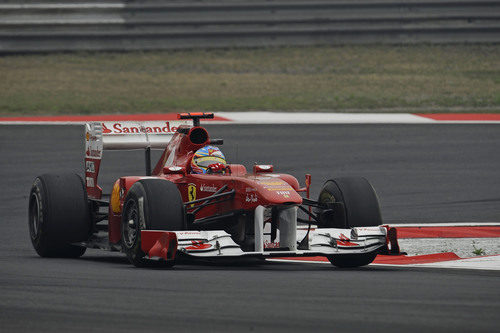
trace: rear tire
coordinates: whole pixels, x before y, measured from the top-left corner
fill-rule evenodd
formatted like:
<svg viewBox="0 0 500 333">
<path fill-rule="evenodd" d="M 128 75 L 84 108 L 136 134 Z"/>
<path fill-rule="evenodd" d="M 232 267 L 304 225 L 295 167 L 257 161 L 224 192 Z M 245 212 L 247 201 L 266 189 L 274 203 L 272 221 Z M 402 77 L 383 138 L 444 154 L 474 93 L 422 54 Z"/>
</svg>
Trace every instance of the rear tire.
<svg viewBox="0 0 500 333">
<path fill-rule="evenodd" d="M 45 174 L 36 178 L 31 188 L 29 200 L 29 224 L 30 238 L 34 248 L 41 257 L 57 257 L 74 258 L 79 257 L 85 253 L 87 248 L 70 244 L 87 240 L 90 234 L 91 220 L 87 194 L 81 176 L 71 173 L 63 174 Z"/>
<path fill-rule="evenodd" d="M 334 213 L 320 214 L 320 227 L 335 228 L 346 228 L 372 226 L 377 226 L 382 224 L 382 220 L 377 196 L 373 186 L 364 178 L 347 177 L 343 178 L 336 178 L 325 182 L 318 199 L 319 202 L 331 206 Z M 362 266 L 370 264 L 378 254 L 378 250 L 368 253 L 335 255 L 327 257 L 334 266 L 344 268 L 349 268 Z"/>
<path fill-rule="evenodd" d="M 122 248 L 130 262 L 137 267 L 143 267 L 149 264 L 149 260 L 145 258 L 146 254 L 141 250 L 141 230 L 159 230 L 172 231 L 185 230 L 185 216 L 182 198 L 178 190 L 176 185 L 169 181 L 161 179 L 144 179 L 138 181 L 132 185 L 128 192 L 124 203 L 122 215 Z M 164 262 L 164 266 L 169 267 L 173 266 L 173 261 Z"/>
</svg>

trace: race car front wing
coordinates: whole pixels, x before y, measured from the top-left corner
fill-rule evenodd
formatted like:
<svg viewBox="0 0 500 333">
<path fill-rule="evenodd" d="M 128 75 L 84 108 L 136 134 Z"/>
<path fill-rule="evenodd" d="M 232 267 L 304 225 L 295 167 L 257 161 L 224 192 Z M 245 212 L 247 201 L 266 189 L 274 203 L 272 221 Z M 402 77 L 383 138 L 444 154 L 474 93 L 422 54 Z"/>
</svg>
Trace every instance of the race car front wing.
<svg viewBox="0 0 500 333">
<path fill-rule="evenodd" d="M 260 206 L 256 208 L 254 220 L 255 234 L 255 243 L 253 251 L 245 251 L 232 239 L 230 234 L 222 230 L 204 231 L 175 231 L 145 230 L 141 231 L 141 248 L 150 257 L 159 257 L 169 261 L 179 254 L 194 257 L 216 258 L 221 257 L 237 257 L 250 256 L 254 257 L 299 256 L 323 256 L 347 254 L 363 254 L 373 252 L 386 245 L 386 228 L 381 226 L 367 227 L 357 227 L 350 229 L 324 228 L 310 229 L 312 228 L 297 229 L 297 207 L 286 207 L 280 210 L 279 234 L 276 239 L 271 239 L 271 234 L 264 232 L 264 207 Z"/>
</svg>

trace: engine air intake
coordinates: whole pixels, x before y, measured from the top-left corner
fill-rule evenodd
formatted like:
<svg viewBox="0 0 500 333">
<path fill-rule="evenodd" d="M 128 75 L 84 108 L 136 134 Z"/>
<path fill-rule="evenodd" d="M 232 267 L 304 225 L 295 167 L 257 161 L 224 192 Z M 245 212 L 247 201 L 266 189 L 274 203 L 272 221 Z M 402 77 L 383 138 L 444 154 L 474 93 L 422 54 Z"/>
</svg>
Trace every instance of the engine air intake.
<svg viewBox="0 0 500 333">
<path fill-rule="evenodd" d="M 190 141 L 195 144 L 203 144 L 207 142 L 208 138 L 208 134 L 206 130 L 204 128 L 200 127 L 195 127 L 190 131 L 189 136 Z"/>
</svg>

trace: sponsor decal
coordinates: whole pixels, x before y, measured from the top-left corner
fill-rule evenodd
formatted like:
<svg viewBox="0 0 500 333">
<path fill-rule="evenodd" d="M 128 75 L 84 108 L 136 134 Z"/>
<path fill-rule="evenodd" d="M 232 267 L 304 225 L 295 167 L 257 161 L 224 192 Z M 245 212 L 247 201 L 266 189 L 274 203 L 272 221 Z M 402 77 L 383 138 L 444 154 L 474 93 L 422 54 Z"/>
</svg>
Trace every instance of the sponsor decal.
<svg viewBox="0 0 500 333">
<path fill-rule="evenodd" d="M 257 182 L 262 185 L 263 185 L 264 188 L 269 191 L 278 191 L 282 192 L 277 194 L 286 196 L 287 194 L 289 197 L 290 193 L 289 191 L 291 188 L 288 183 L 285 182 L 281 180 L 275 179 L 264 179 L 266 180 L 261 180 Z"/>
<path fill-rule="evenodd" d="M 212 245 L 208 243 L 204 243 L 203 241 L 198 241 L 192 240 L 194 241 L 191 241 L 193 245 L 184 248 L 187 250 L 195 251 L 198 250 L 204 250 L 209 248 L 213 246 Z"/>
<path fill-rule="evenodd" d="M 351 242 L 349 238 L 343 234 L 341 234 L 339 240 L 337 240 L 337 245 L 340 246 L 359 246 L 359 244 Z"/>
<path fill-rule="evenodd" d="M 112 211 L 116 214 L 120 214 L 121 210 L 120 208 L 120 204 L 121 192 L 123 191 L 120 186 L 120 182 L 116 182 L 113 187 L 111 196 L 110 200 L 110 204 Z"/>
<path fill-rule="evenodd" d="M 385 228 L 384 227 L 380 227 L 376 226 L 374 227 L 356 227 L 356 231 L 359 232 L 381 232 L 383 233 Z"/>
<path fill-rule="evenodd" d="M 263 180 L 258 182 L 261 184 L 266 185 L 285 185 L 282 181 L 270 180 Z"/>
<path fill-rule="evenodd" d="M 103 122 L 102 124 L 102 128 L 103 134 L 111 134 L 112 132 Z"/>
<path fill-rule="evenodd" d="M 176 126 L 171 126 L 171 122 L 167 121 L 159 125 L 146 126 L 140 125 L 127 123 L 117 122 L 110 122 L 102 123 L 103 134 L 107 135 L 130 134 L 140 134 L 144 133 L 153 134 L 171 134 L 176 132 L 178 127 Z"/>
<path fill-rule="evenodd" d="M 91 177 L 86 177 L 86 186 L 89 187 L 94 187 L 94 179 Z"/>
<path fill-rule="evenodd" d="M 96 136 L 94 132 L 96 131 L 94 124 L 87 124 L 86 127 L 85 140 L 86 138 L 85 147 L 85 154 L 87 158 L 101 159 L 102 155 L 102 141 L 101 137 Z"/>
<path fill-rule="evenodd" d="M 95 163 L 92 161 L 86 161 L 86 172 L 91 173 L 95 173 Z"/>
<path fill-rule="evenodd" d="M 193 235 L 202 237 L 201 236 L 199 231 L 177 231 L 176 234 L 178 237 L 180 241 L 181 237 L 182 236 L 193 236 Z"/>
<path fill-rule="evenodd" d="M 247 192 L 245 201 L 248 202 L 257 202 L 258 200 L 257 194 L 252 193 L 248 194 Z"/>
<path fill-rule="evenodd" d="M 267 240 L 265 240 L 264 243 L 264 248 L 268 249 L 271 248 L 278 248 L 280 247 L 280 243 L 278 242 L 270 242 Z"/>
<path fill-rule="evenodd" d="M 189 184 L 188 185 L 188 201 L 192 201 L 196 200 L 196 185 L 192 183 L 191 183 Z M 194 206 L 194 204 L 191 204 L 191 206 Z"/>
<path fill-rule="evenodd" d="M 281 191 L 288 190 L 291 188 L 288 186 L 280 186 L 278 187 L 266 187 L 264 188 L 268 190 L 269 191 Z"/>
<path fill-rule="evenodd" d="M 290 196 L 290 192 L 288 191 L 276 191 L 277 194 L 281 195 L 286 198 L 289 198 Z"/>
<path fill-rule="evenodd" d="M 86 141 L 97 141 L 98 139 L 98 137 L 90 134 L 88 131 L 86 134 Z"/>
<path fill-rule="evenodd" d="M 202 184 L 200 187 L 200 191 L 203 192 L 210 192 L 214 193 L 218 190 L 216 186 L 206 185 L 207 184 Z"/>
<path fill-rule="evenodd" d="M 96 149 L 92 149 L 89 147 L 86 151 L 86 157 L 102 158 L 101 157 L 101 151 Z"/>
<path fill-rule="evenodd" d="M 254 192 L 258 191 L 254 188 L 246 188 L 245 192 L 248 192 L 246 193 L 250 192 Z"/>
</svg>

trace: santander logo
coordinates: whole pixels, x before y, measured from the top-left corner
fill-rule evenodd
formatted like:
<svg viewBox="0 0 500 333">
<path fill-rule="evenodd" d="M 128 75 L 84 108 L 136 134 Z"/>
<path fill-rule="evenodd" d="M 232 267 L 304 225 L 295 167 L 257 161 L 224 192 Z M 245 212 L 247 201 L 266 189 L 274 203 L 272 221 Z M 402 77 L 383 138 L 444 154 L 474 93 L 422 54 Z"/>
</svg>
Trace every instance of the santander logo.
<svg viewBox="0 0 500 333">
<path fill-rule="evenodd" d="M 113 132 L 103 123 L 102 124 L 103 134 L 109 134 Z"/>
<path fill-rule="evenodd" d="M 113 122 L 108 122 L 102 123 L 103 134 L 106 135 L 133 134 L 140 134 L 144 133 L 153 134 L 172 134 L 176 132 L 178 127 L 176 126 L 172 126 L 168 120 L 164 122 L 156 122 L 151 124 L 147 124 L 143 126 L 136 124 L 131 123 Z"/>
</svg>

